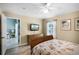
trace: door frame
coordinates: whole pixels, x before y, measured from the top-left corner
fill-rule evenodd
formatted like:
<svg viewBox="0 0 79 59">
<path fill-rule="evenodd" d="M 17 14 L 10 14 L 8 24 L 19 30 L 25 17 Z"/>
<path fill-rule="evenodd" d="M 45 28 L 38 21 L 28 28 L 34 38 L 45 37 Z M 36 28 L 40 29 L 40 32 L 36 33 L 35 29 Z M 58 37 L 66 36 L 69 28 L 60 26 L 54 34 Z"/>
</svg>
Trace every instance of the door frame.
<svg viewBox="0 0 79 59">
<path fill-rule="evenodd" d="M 2 39 L 1 41 L 2 37 L 1 39 L 2 36 L 1 35 L 2 31 L 1 26 L 2 28 L 1 19 L 1 14 L 0 17 L 0 56 L 2 51 L 2 50 L 1 46 L 2 48 Z"/>
<path fill-rule="evenodd" d="M 17 44 L 20 45 L 21 43 L 21 22 L 20 18 L 14 17 L 7 17 L 5 18 L 16 19 L 18 21 L 19 19 L 20 23 L 20 42 Z M 17 47 L 17 46 L 16 45 L 16 47 Z"/>
<path fill-rule="evenodd" d="M 4 14 L 0 14 L 0 55 L 5 53 L 2 52 L 2 15 Z M 5 18 L 7 19 L 8 18 L 15 19 L 20 21 L 20 40 L 18 44 L 19 46 L 21 43 L 21 23 L 20 18 L 8 17 Z"/>
</svg>

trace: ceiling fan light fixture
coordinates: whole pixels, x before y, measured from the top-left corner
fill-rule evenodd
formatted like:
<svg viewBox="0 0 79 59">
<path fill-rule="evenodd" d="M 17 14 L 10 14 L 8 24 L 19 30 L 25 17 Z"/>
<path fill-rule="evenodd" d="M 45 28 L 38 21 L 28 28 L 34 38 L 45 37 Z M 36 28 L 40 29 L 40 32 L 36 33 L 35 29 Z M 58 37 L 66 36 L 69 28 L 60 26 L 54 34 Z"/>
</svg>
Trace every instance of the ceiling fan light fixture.
<svg viewBox="0 0 79 59">
<path fill-rule="evenodd" d="M 48 9 L 46 9 L 42 12 L 47 13 L 48 13 Z"/>
<path fill-rule="evenodd" d="M 48 4 L 45 6 L 50 6 L 51 4 L 52 3 L 47 3 Z"/>
</svg>

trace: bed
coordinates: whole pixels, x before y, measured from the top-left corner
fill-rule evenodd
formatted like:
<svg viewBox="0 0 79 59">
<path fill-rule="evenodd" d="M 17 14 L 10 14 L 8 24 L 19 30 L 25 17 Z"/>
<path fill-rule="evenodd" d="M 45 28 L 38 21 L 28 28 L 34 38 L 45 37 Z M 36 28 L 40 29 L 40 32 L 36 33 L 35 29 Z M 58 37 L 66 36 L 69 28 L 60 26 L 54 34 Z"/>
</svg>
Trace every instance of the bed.
<svg viewBox="0 0 79 59">
<path fill-rule="evenodd" d="M 64 41 L 64 40 L 54 39 L 52 36 L 45 36 L 45 37 L 42 37 L 39 39 L 39 38 L 35 38 L 33 40 L 31 40 L 32 42 L 31 42 L 31 46 L 32 48 L 31 49 L 32 49 L 32 55 L 78 55 L 79 54 L 79 44 L 73 43 L 72 42 Z M 46 38 L 45 40 L 42 41 L 39 40 Z M 38 42 L 34 44 L 34 42 Z M 49 37 L 49 38 L 48 37 Z M 48 39 L 47 39 L 48 38 Z"/>
</svg>

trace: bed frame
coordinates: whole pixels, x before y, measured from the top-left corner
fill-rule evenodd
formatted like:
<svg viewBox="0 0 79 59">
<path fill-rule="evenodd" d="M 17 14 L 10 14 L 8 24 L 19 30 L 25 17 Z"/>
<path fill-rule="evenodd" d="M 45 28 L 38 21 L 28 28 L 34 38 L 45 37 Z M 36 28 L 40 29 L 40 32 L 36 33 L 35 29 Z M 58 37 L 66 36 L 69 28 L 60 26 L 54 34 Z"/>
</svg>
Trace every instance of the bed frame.
<svg viewBox="0 0 79 59">
<path fill-rule="evenodd" d="M 29 43 L 31 47 L 31 49 L 38 44 L 43 42 L 46 41 L 53 39 L 53 36 L 51 35 L 47 35 L 49 36 L 43 36 L 32 38 L 29 40 Z"/>
</svg>

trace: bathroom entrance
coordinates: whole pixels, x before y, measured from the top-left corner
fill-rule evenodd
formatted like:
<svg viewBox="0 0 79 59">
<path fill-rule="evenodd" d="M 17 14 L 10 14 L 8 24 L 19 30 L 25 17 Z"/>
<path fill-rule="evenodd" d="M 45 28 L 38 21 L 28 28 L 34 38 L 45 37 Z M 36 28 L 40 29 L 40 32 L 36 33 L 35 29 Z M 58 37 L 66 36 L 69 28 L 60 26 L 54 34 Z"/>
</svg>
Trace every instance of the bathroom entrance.
<svg viewBox="0 0 79 59">
<path fill-rule="evenodd" d="M 7 18 L 6 22 L 7 26 L 7 41 L 6 39 L 7 46 L 6 44 L 7 48 L 8 49 L 13 48 L 17 46 L 20 42 L 20 20 L 19 19 Z"/>
</svg>

